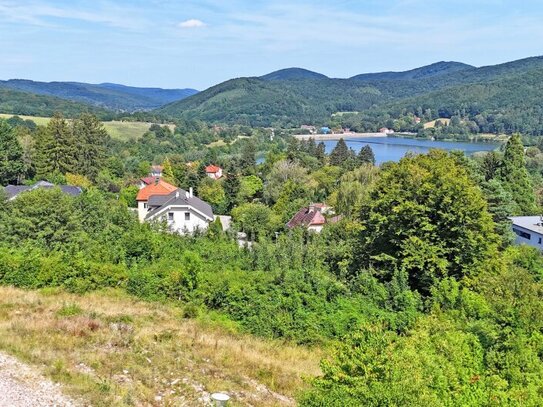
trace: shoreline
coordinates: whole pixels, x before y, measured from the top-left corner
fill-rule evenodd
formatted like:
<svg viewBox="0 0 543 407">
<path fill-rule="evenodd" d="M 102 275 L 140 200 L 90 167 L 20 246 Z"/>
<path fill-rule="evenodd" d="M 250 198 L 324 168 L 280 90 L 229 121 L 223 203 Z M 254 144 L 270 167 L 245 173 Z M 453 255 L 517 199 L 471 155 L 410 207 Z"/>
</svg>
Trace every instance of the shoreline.
<svg viewBox="0 0 543 407">
<path fill-rule="evenodd" d="M 389 134 L 382 133 L 354 133 L 332 134 L 301 134 L 293 135 L 296 139 L 303 140 L 307 140 L 311 138 L 317 141 L 337 141 L 341 139 L 359 138 L 364 137 L 364 138 L 373 137 L 386 137 L 391 135 Z"/>
</svg>

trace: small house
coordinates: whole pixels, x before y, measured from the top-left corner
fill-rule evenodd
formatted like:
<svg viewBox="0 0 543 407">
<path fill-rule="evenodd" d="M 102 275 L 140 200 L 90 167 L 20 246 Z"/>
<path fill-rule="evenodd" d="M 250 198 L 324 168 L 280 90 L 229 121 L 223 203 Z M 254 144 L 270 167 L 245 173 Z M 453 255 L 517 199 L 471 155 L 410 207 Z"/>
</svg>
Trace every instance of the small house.
<svg viewBox="0 0 543 407">
<path fill-rule="evenodd" d="M 223 176 L 222 168 L 218 166 L 214 165 L 210 165 L 205 168 L 206 175 L 210 178 L 217 180 Z"/>
<path fill-rule="evenodd" d="M 332 220 L 327 220 L 324 215 L 334 213 L 331 207 L 323 203 L 316 203 L 300 209 L 289 221 L 286 225 L 290 230 L 297 227 L 302 227 L 315 232 L 320 233 L 325 224 L 338 222 L 337 221 L 341 218 L 337 217 L 330 219 Z"/>
<path fill-rule="evenodd" d="M 516 236 L 515 241 L 516 244 L 525 244 L 543 250 L 543 216 L 517 216 L 509 218 L 512 222 L 512 229 Z"/>
</svg>

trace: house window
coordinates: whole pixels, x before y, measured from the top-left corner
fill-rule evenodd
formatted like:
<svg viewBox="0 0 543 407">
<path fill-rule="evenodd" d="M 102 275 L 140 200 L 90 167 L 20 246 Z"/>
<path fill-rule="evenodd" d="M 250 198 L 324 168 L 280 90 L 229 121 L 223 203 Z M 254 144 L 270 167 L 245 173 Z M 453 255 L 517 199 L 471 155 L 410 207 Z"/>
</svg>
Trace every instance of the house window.
<svg viewBox="0 0 543 407">
<path fill-rule="evenodd" d="M 542 239 L 540 236 L 538 239 L 538 244 L 542 244 Z"/>
<path fill-rule="evenodd" d="M 174 214 L 173 212 L 169 212 L 168 215 L 168 219 L 169 221 L 173 221 L 174 219 Z"/>
<path fill-rule="evenodd" d="M 148 208 L 148 204 L 145 202 L 144 201 L 143 208 L 146 209 Z"/>
<path fill-rule="evenodd" d="M 185 214 L 185 221 L 190 221 L 190 214 L 191 213 L 187 212 Z"/>
<path fill-rule="evenodd" d="M 523 238 L 529 240 L 531 240 L 531 234 L 525 232 L 516 228 L 513 228 L 514 233 Z"/>
</svg>

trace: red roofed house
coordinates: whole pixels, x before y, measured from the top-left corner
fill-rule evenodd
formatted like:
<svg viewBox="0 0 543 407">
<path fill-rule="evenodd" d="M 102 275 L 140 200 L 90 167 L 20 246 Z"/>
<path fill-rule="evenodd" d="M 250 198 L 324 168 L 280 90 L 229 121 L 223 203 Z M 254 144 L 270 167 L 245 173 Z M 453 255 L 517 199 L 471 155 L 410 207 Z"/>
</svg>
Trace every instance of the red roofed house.
<svg viewBox="0 0 543 407">
<path fill-rule="evenodd" d="M 156 195 L 169 195 L 178 188 L 164 181 L 159 178 L 154 178 L 154 182 L 145 186 L 139 190 L 136 199 L 138 206 L 138 216 L 141 222 L 143 222 L 147 214 L 148 210 L 148 202 L 150 197 Z"/>
<path fill-rule="evenodd" d="M 323 214 L 327 213 L 331 211 L 331 207 L 325 204 L 321 203 L 312 204 L 308 207 L 303 208 L 295 214 L 287 224 L 288 228 L 292 229 L 296 227 L 305 227 L 306 229 L 314 231 L 318 233 L 320 232 L 325 224 L 328 223 L 326 219 Z"/>
<path fill-rule="evenodd" d="M 207 176 L 213 179 L 218 179 L 222 177 L 222 168 L 214 165 L 210 165 L 205 168 L 205 169 Z"/>
</svg>

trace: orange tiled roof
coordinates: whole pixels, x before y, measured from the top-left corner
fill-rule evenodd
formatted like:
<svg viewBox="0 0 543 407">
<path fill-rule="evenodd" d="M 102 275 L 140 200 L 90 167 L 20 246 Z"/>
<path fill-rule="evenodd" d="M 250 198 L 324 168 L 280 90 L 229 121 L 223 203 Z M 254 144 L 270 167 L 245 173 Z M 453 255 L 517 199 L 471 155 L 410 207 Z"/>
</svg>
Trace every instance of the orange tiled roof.
<svg viewBox="0 0 543 407">
<path fill-rule="evenodd" d="M 222 169 L 219 167 L 214 165 L 210 165 L 205 168 L 206 173 L 216 173 L 220 171 Z"/>
<path fill-rule="evenodd" d="M 140 189 L 135 200 L 140 201 L 147 201 L 151 195 L 167 195 L 176 190 L 178 188 L 162 180 L 159 181 L 146 186 L 144 188 Z"/>
</svg>

